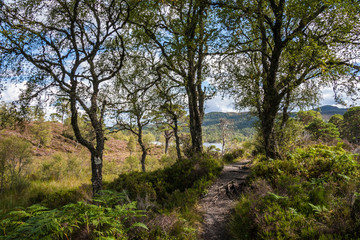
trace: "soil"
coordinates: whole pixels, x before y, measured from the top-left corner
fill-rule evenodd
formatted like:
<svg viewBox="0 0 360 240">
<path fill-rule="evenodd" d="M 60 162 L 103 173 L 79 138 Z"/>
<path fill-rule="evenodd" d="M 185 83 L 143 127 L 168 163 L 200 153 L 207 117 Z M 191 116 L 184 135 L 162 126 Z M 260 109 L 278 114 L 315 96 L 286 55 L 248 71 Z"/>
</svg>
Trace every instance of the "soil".
<svg viewBox="0 0 360 240">
<path fill-rule="evenodd" d="M 239 195 L 245 183 L 246 178 L 250 175 L 250 160 L 243 160 L 243 161 L 230 164 L 225 166 L 221 174 L 215 183 L 208 189 L 208 193 L 199 201 L 199 210 L 203 217 L 202 230 L 200 239 L 209 240 L 226 240 L 230 239 L 227 228 L 227 225 L 230 219 L 231 214 L 236 204 Z"/>
</svg>

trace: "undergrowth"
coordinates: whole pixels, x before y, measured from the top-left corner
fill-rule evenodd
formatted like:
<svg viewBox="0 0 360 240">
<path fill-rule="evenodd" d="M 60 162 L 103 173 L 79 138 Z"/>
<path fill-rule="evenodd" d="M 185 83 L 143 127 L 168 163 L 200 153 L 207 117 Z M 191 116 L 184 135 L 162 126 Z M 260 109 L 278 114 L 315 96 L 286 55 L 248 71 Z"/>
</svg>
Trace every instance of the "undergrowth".
<svg viewBox="0 0 360 240">
<path fill-rule="evenodd" d="M 259 161 L 252 168 L 251 184 L 245 191 L 236 207 L 235 212 L 230 223 L 230 231 L 235 239 L 359 239 L 360 235 L 360 168 L 358 156 L 347 152 L 340 145 L 333 147 L 321 145 L 315 145 L 299 149 L 288 155 L 285 160 Z"/>
<path fill-rule="evenodd" d="M 134 172 L 127 174 L 121 174 L 118 179 L 108 185 L 109 189 L 127 192 L 131 200 L 136 200 L 139 208 L 148 210 L 148 221 L 149 231 L 143 232 L 136 237 L 139 239 L 196 239 L 196 230 L 194 222 L 199 221 L 199 217 L 193 211 L 194 206 L 200 195 L 205 193 L 206 189 L 221 171 L 222 167 L 220 161 L 207 154 L 203 154 L 191 158 L 178 161 L 169 167 L 151 172 Z"/>
<path fill-rule="evenodd" d="M 130 239 L 136 228 L 147 229 L 146 225 L 139 221 L 144 216 L 144 212 L 136 209 L 136 202 L 127 202 L 126 195 L 108 191 L 104 191 L 101 195 L 94 199 L 94 204 L 90 204 L 82 202 L 68 204 L 60 208 L 50 209 L 38 204 L 25 208 L 20 208 L 7 214 L 1 218 L 0 223 L 1 230 L 0 233 L 0 239 L 95 239 Z"/>
</svg>

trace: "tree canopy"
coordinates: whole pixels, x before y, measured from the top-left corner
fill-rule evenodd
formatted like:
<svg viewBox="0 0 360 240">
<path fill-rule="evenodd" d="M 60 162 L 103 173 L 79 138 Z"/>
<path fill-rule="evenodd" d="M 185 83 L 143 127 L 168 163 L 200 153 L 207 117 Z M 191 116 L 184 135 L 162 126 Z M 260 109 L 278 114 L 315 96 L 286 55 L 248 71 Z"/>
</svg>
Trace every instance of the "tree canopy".
<svg viewBox="0 0 360 240">
<path fill-rule="evenodd" d="M 214 82 L 234 99 L 237 107 L 249 109 L 258 116 L 263 146 L 267 158 L 279 157 L 278 150 L 283 138 L 279 131 L 287 126 L 290 111 L 296 107 L 304 108 L 318 102 L 321 87 L 340 82 L 356 83 L 358 79 L 356 72 L 359 68 L 355 62 L 358 58 L 359 28 L 358 14 L 359 2 L 351 0 L 302 0 L 215 1 L 199 0 L 133 0 L 23 0 L 3 1 L 0 7 L 0 67 L 2 80 L 15 79 L 26 82 L 27 88 L 21 96 L 26 103 L 44 93 L 50 98 L 54 98 L 63 114 L 58 116 L 64 122 L 64 115 L 69 115 L 74 134 L 77 140 L 91 152 L 93 192 L 97 193 L 102 187 L 102 160 L 105 141 L 104 130 L 106 119 L 115 116 L 122 127 L 131 131 L 138 137 L 138 143 L 142 145 L 142 128 L 162 114 L 174 132 L 177 145 L 178 158 L 181 159 L 178 131 L 178 122 L 186 110 L 189 116 L 189 127 L 191 138 L 191 152 L 198 153 L 203 151 L 202 125 L 205 109 L 205 100 L 211 97 L 214 92 L 209 82 Z M 85 116 L 91 127 L 91 132 L 81 128 L 80 115 Z M 146 145 L 144 147 L 142 161 L 145 170 Z"/>
<path fill-rule="evenodd" d="M 320 87 L 329 84 L 330 77 L 343 75 L 350 71 L 349 63 L 354 59 L 338 52 L 356 48 L 359 36 L 354 34 L 354 29 L 358 29 L 358 18 L 357 14 L 358 4 L 351 1 L 327 1 L 262 0 L 254 1 L 219 2 L 221 7 L 220 14 L 223 26 L 228 30 L 228 58 L 223 61 L 228 68 L 229 78 L 224 78 L 224 88 L 229 88 L 239 108 L 249 107 L 259 116 L 265 151 L 268 158 L 276 158 L 274 126 L 276 117 L 282 111 L 283 121 L 282 125 L 286 124 L 290 107 L 295 106 L 310 105 L 317 100 Z"/>
</svg>

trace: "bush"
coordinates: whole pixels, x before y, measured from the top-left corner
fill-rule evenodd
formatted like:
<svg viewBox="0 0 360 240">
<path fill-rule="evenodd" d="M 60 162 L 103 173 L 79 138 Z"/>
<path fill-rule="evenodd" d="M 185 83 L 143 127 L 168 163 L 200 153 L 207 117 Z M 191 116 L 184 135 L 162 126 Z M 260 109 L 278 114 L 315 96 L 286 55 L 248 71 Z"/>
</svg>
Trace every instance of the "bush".
<svg viewBox="0 0 360 240">
<path fill-rule="evenodd" d="M 45 146 L 45 147 L 50 145 L 52 138 L 51 128 L 49 124 L 50 123 L 40 122 L 36 122 L 32 124 L 30 128 L 30 131 L 34 137 L 38 142 L 38 146 Z"/>
<path fill-rule="evenodd" d="M 28 142 L 16 136 L 0 139 L 0 192 L 6 188 L 18 189 L 20 192 L 22 188 L 23 189 L 22 185 L 26 182 L 24 178 L 24 168 L 30 163 L 32 159 L 31 144 Z"/>
<path fill-rule="evenodd" d="M 128 156 L 130 157 L 126 157 L 125 160 L 123 167 L 124 171 L 127 172 L 140 171 L 141 169 L 140 160 L 135 156 Z"/>
<path fill-rule="evenodd" d="M 335 140 L 339 138 L 340 134 L 338 128 L 332 123 L 327 123 L 321 119 L 314 119 L 310 124 L 305 127 L 305 130 L 309 131 L 311 135 L 313 140 L 320 140 L 326 142 L 330 142 Z"/>
<path fill-rule="evenodd" d="M 124 203 L 126 198 L 123 194 L 113 193 L 107 191 L 99 197 L 95 199 L 96 205 L 80 202 L 66 205 L 58 209 L 49 209 L 40 205 L 33 205 L 25 209 L 21 209 L 11 212 L 0 220 L 1 229 L 0 234 L 0 239 L 81 239 L 127 239 L 136 226 L 147 230 L 146 225 L 136 220 L 143 216 L 143 212 L 136 210 L 136 202 Z"/>
<path fill-rule="evenodd" d="M 182 201 L 193 203 L 193 199 L 198 197 L 205 189 L 209 185 L 209 181 L 213 180 L 220 172 L 222 167 L 219 161 L 207 155 L 200 155 L 191 159 L 185 159 L 178 161 L 170 167 L 169 167 L 151 172 L 134 172 L 127 174 L 122 174 L 114 182 L 109 185 L 109 188 L 118 191 L 126 190 L 128 192 L 130 199 L 136 200 L 139 202 L 147 202 L 146 206 L 154 206 L 149 202 L 153 202 L 167 208 L 171 209 L 175 207 L 179 207 L 186 208 Z"/>
<path fill-rule="evenodd" d="M 172 166 L 176 161 L 176 157 L 167 155 L 165 154 L 164 156 L 163 154 L 159 160 L 159 164 L 160 162 L 161 166 L 165 168 L 168 167 Z"/>
<path fill-rule="evenodd" d="M 243 157 L 244 153 L 244 149 L 237 149 L 229 153 L 224 154 L 223 158 L 225 162 L 230 163 L 239 158 Z"/>
<path fill-rule="evenodd" d="M 360 166 L 356 156 L 343 150 L 340 145 L 331 147 L 320 145 L 315 145 L 294 151 L 283 160 L 259 161 L 252 169 L 252 182 L 245 192 L 237 206 L 229 227 L 235 239 L 357 239 L 360 235 L 359 221 L 357 202 L 357 194 L 360 190 Z"/>
<path fill-rule="evenodd" d="M 41 202 L 41 204 L 49 208 L 58 208 L 58 207 L 66 205 L 66 204 L 75 203 L 84 197 L 76 190 L 74 189 L 72 190 L 62 190 L 58 191 L 45 195 L 44 199 Z"/>
<path fill-rule="evenodd" d="M 44 159 L 41 164 L 39 168 L 37 173 L 36 173 L 41 180 L 58 180 L 63 179 L 67 177 L 74 176 L 79 176 L 81 172 L 84 172 L 81 165 L 81 159 L 76 155 L 69 153 L 68 154 L 60 152 L 56 152 L 48 159 Z"/>
</svg>

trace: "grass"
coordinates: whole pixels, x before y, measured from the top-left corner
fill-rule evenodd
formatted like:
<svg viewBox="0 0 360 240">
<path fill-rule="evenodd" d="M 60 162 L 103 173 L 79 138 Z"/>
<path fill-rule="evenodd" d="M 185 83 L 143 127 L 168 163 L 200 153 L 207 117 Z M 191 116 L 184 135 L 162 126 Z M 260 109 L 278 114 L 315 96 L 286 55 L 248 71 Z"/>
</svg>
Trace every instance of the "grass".
<svg viewBox="0 0 360 240">
<path fill-rule="evenodd" d="M 300 148 L 288 154 L 287 159 L 266 161 L 259 157 L 252 168 L 251 182 L 237 205 L 229 227 L 234 239 L 360 239 L 360 162 L 358 156 L 345 151 L 340 145 L 331 147 L 322 145 L 316 145 Z"/>
</svg>

